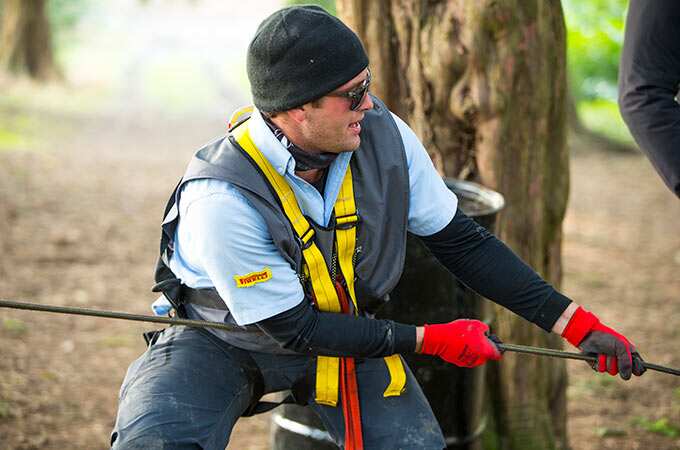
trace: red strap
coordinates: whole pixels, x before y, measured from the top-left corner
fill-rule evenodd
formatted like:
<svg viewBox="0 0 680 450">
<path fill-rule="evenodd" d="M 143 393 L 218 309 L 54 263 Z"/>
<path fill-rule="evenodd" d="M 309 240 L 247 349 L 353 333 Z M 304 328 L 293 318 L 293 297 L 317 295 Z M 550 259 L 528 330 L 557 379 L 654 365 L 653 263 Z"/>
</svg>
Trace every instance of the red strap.
<svg viewBox="0 0 680 450">
<path fill-rule="evenodd" d="M 358 387 L 355 369 L 355 363 L 353 358 L 341 358 L 341 387 L 343 411 L 345 422 L 345 450 L 363 450 L 363 445 L 362 430 Z"/>
<path fill-rule="evenodd" d="M 348 357 L 344 357 L 340 359 L 340 386 L 345 427 L 345 450 L 363 450 L 363 443 L 359 395 L 354 358 Z M 349 301 L 347 297 L 346 292 L 341 283 L 336 281 L 335 286 L 343 313 L 349 313 Z"/>
</svg>

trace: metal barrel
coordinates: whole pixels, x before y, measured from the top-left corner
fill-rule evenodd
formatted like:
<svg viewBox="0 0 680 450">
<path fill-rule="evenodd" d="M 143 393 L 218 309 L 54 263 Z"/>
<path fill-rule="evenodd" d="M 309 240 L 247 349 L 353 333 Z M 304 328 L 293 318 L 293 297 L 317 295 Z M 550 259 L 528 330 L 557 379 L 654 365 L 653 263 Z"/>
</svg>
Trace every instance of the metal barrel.
<svg viewBox="0 0 680 450">
<path fill-rule="evenodd" d="M 446 322 L 460 318 L 472 318 L 491 322 L 491 309 L 488 302 L 462 284 L 446 270 L 417 238 L 409 236 L 407 244 L 407 257 L 404 272 L 399 283 L 391 295 L 391 300 L 380 312 L 380 316 L 402 322 L 417 324 Z M 411 354 L 404 356 L 419 382 L 430 403 L 446 439 L 448 449 L 469 450 L 481 448 L 480 437 L 486 426 L 484 394 L 485 366 L 472 369 L 461 368 L 429 356 Z M 446 184 L 458 196 L 460 209 L 490 231 L 494 231 L 497 214 L 504 206 L 504 198 L 498 193 L 474 183 L 448 179 Z"/>
<path fill-rule="evenodd" d="M 272 416 L 271 431 L 271 439 L 272 443 L 271 448 L 274 450 L 337 450 L 338 446 L 333 441 L 318 416 L 313 412 L 311 408 L 294 405 L 284 404 L 276 409 Z"/>
<path fill-rule="evenodd" d="M 444 268 L 415 236 L 408 235 L 407 250 L 404 272 L 400 281 L 391 294 L 391 299 L 378 313 L 378 317 L 391 319 L 405 323 L 417 324 L 446 322 L 460 318 L 473 318 L 490 321 L 488 303 L 459 282 Z M 449 449 L 472 450 L 482 448 L 479 438 L 485 428 L 486 418 L 484 407 L 484 366 L 473 369 L 460 368 L 432 357 L 412 354 L 404 356 L 423 389 L 442 428 Z M 275 412 L 272 419 L 272 450 L 325 450 L 337 449 L 319 419 L 310 409 L 294 405 L 284 405 Z M 451 179 L 447 179 L 446 184 L 458 197 L 460 209 L 490 231 L 494 230 L 497 214 L 504 207 L 504 199 L 499 193 L 474 183 Z"/>
</svg>

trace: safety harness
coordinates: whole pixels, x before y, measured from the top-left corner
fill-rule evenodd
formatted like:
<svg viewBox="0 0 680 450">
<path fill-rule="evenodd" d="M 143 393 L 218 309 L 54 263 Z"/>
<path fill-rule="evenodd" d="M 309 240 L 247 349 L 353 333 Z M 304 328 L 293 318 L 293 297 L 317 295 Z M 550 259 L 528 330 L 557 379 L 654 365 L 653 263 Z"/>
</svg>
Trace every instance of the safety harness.
<svg viewBox="0 0 680 450">
<path fill-rule="evenodd" d="M 272 166 L 253 142 L 249 132 L 248 119 L 252 111 L 251 107 L 236 111 L 229 122 L 232 143 L 246 153 L 265 178 L 278 199 L 283 212 L 289 221 L 301 246 L 303 255 L 302 274 L 303 283 L 309 283 L 313 300 L 320 311 L 358 315 L 359 311 L 354 286 L 354 260 L 357 225 L 359 221 L 354 196 L 351 166 L 347 168 L 334 208 L 335 218 L 335 247 L 330 270 L 314 239 L 315 231 L 300 209 L 294 194 L 287 182 Z M 346 430 L 345 440 L 347 449 L 362 449 L 361 422 L 354 358 L 318 356 L 316 375 L 316 403 L 337 407 L 339 391 L 342 391 L 342 401 Z M 390 373 L 390 382 L 383 395 L 387 397 L 401 395 L 405 388 L 406 377 L 402 361 L 398 354 L 383 358 Z M 340 271 L 335 270 L 338 262 Z"/>
</svg>

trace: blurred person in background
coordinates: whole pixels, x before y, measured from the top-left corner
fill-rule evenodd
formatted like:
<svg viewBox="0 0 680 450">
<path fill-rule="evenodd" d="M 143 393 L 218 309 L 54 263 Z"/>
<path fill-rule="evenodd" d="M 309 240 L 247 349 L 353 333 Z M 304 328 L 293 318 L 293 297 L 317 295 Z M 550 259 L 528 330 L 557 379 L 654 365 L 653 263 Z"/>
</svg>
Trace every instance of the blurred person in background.
<svg viewBox="0 0 680 450">
<path fill-rule="evenodd" d="M 680 197 L 680 105 L 678 96 L 680 91 L 680 0 L 630 0 L 625 29 L 624 43 L 619 71 L 619 105 L 622 116 L 638 145 L 647 156 L 667 186 L 676 196 Z"/>
<path fill-rule="evenodd" d="M 117 419 L 112 435 L 113 449 L 225 449 L 237 418 L 267 409 L 260 401 L 262 394 L 290 390 L 289 401 L 308 406 L 317 414 L 336 443 L 346 449 L 441 449 L 446 446 L 442 432 L 418 383 L 399 354 L 420 352 L 462 367 L 475 367 L 502 356 L 485 323 L 468 319 L 416 326 L 373 317 L 403 273 L 407 231 L 419 236 L 442 264 L 468 286 L 549 332 L 556 332 L 585 352 L 599 356 L 595 369 L 628 379 L 645 371 L 632 343 L 551 286 L 500 241 L 458 209 L 458 199 L 445 185 L 412 129 L 369 92 L 371 78 L 368 58 L 358 36 L 339 20 L 316 6 L 299 6 L 280 9 L 261 24 L 248 49 L 247 69 L 255 106 L 232 114 L 228 134 L 197 151 L 166 207 L 155 290 L 164 293 L 155 306 L 160 308 L 168 302 L 179 316 L 234 325 L 234 331 L 173 326 L 149 336 L 149 349 L 131 364 L 121 387 Z"/>
</svg>

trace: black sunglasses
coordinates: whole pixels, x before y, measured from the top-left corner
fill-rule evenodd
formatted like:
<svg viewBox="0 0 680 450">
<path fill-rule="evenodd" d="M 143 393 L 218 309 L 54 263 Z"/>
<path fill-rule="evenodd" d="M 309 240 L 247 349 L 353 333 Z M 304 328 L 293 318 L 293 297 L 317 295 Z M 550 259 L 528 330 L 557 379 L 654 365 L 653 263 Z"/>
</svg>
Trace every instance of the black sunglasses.
<svg viewBox="0 0 680 450">
<path fill-rule="evenodd" d="M 350 110 L 355 111 L 358 109 L 363 102 L 368 92 L 371 81 L 371 74 L 370 69 L 367 69 L 367 76 L 362 83 L 358 86 L 348 91 L 342 92 L 332 93 L 326 94 L 329 96 L 347 98 L 351 101 Z"/>
</svg>

